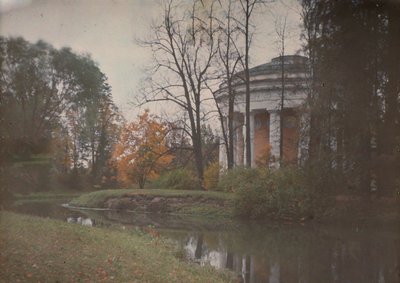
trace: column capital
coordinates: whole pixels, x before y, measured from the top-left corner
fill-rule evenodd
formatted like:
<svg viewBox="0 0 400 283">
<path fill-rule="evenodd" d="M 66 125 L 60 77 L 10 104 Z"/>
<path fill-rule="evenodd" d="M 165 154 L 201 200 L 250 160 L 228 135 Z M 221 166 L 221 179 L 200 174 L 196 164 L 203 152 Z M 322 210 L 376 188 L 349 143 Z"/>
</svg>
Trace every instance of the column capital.
<svg viewBox="0 0 400 283">
<path fill-rule="evenodd" d="M 267 112 L 271 114 L 276 114 L 281 112 L 280 109 L 267 109 Z"/>
</svg>

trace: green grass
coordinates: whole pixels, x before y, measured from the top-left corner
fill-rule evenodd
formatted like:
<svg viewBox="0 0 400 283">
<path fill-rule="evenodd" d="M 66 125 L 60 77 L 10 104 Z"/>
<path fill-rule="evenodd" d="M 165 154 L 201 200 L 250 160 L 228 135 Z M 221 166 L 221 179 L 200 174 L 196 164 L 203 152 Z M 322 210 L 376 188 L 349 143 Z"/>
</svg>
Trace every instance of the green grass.
<svg viewBox="0 0 400 283">
<path fill-rule="evenodd" d="M 71 206 L 94 208 L 101 208 L 106 200 L 110 198 L 116 198 L 125 196 L 130 195 L 137 195 L 139 194 L 155 196 L 172 197 L 204 197 L 217 199 L 224 200 L 230 200 L 232 197 L 232 195 L 228 193 L 208 191 L 181 190 L 148 189 L 143 190 L 135 189 L 119 189 L 117 190 L 106 190 L 98 191 L 82 195 L 77 198 L 73 199 L 70 203 Z"/>
<path fill-rule="evenodd" d="M 80 226 L 76 224 L 69 224 L 61 221 L 21 215 L 1 211 L 0 216 L 0 277 L 3 282 L 233 282 L 231 273 L 225 272 L 219 272 L 210 267 L 202 267 L 184 262 L 176 257 L 177 252 L 162 238 L 136 231 L 132 232 L 109 230 L 102 228 L 93 228 Z"/>
<path fill-rule="evenodd" d="M 26 203 L 37 202 L 45 202 L 62 201 L 64 202 L 69 201 L 74 198 L 79 197 L 84 192 L 79 192 L 57 191 L 50 191 L 48 192 L 38 192 L 27 194 L 15 194 L 14 197 L 15 200 L 14 205 L 18 205 Z"/>
<path fill-rule="evenodd" d="M 136 190 L 118 189 L 116 190 L 105 190 L 97 191 L 85 194 L 73 199 L 69 204 L 73 206 L 79 207 L 98 208 L 102 208 L 106 199 L 116 197 L 120 197 L 135 191 Z"/>
<path fill-rule="evenodd" d="M 58 191 L 51 191 L 47 192 L 38 192 L 27 194 L 15 194 L 14 196 L 18 199 L 49 199 L 60 198 L 77 197 L 83 194 L 81 193 L 83 192 L 76 192 Z"/>
</svg>

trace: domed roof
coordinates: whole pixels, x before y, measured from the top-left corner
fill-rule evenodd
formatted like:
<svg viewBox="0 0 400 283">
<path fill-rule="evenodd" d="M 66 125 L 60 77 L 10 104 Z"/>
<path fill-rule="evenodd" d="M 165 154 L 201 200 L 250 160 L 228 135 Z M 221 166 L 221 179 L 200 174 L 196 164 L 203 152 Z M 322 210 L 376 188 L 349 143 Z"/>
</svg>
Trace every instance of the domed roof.
<svg viewBox="0 0 400 283">
<path fill-rule="evenodd" d="M 283 59 L 285 67 L 285 72 L 306 72 L 308 68 L 308 58 L 303 56 L 297 55 L 284 55 Z M 282 56 L 274 58 L 270 62 L 254 67 L 249 70 L 250 76 L 254 75 L 263 74 L 268 74 L 281 72 L 281 68 Z"/>
<path fill-rule="evenodd" d="M 251 92 L 263 92 L 265 96 L 268 96 L 271 91 L 275 91 L 281 89 L 282 63 L 282 58 L 284 63 L 285 83 L 286 90 L 293 89 L 299 90 L 306 87 L 306 81 L 308 80 L 309 68 L 309 59 L 306 57 L 298 55 L 286 55 L 273 58 L 270 62 L 256 66 L 250 69 L 249 68 L 250 78 L 250 82 Z M 236 73 L 236 74 L 232 84 L 236 94 L 240 95 L 245 93 L 244 71 Z M 217 92 L 216 92 L 218 100 L 222 101 L 227 95 L 227 82 L 221 83 Z"/>
</svg>

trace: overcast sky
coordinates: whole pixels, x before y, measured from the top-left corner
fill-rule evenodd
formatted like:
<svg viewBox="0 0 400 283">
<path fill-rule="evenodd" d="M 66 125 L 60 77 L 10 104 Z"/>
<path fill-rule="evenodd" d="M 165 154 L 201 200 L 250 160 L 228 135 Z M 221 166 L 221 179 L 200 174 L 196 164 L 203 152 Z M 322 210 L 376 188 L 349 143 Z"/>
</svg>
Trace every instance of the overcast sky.
<svg viewBox="0 0 400 283">
<path fill-rule="evenodd" d="M 128 119 L 133 118 L 137 113 L 129 103 L 137 95 L 140 81 L 143 77 L 143 69 L 150 63 L 151 57 L 148 51 L 135 43 L 135 38 L 140 38 L 149 33 L 151 21 L 158 17 L 159 0 L 132 0 L 128 1 L 116 0 L 86 0 L 76 1 L 54 0 L 0 0 L 0 34 L 4 36 L 21 36 L 32 43 L 42 39 L 57 48 L 66 46 L 70 47 L 77 53 L 89 53 L 109 79 L 113 92 L 114 101 Z M 275 43 L 276 37 L 274 30 L 274 15 L 288 15 L 288 22 L 292 35 L 287 46 L 287 55 L 300 50 L 300 29 L 301 19 L 299 13 L 300 8 L 297 0 L 277 0 L 272 4 L 268 4 L 263 13 L 259 13 L 255 22 L 257 27 L 251 57 L 251 66 L 262 64 L 277 56 L 278 50 Z"/>
</svg>

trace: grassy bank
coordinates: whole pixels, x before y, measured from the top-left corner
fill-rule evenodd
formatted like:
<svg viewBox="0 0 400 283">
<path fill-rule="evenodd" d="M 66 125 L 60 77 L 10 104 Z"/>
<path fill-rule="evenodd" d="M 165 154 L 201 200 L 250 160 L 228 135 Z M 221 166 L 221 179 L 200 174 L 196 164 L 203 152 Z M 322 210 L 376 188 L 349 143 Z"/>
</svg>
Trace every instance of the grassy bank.
<svg viewBox="0 0 400 283">
<path fill-rule="evenodd" d="M 24 203 L 39 202 L 61 202 L 70 201 L 71 199 L 79 197 L 84 192 L 58 191 L 50 191 L 46 192 L 38 192 L 27 194 L 16 194 L 13 196 L 14 202 L 15 205 L 19 205 Z"/>
<path fill-rule="evenodd" d="M 125 197 L 123 196 L 142 195 L 156 196 L 169 197 L 204 197 L 218 199 L 223 200 L 227 200 L 231 199 L 232 195 L 228 193 L 218 192 L 187 190 L 174 190 L 152 189 L 119 189 L 115 190 L 105 190 L 97 191 L 81 195 L 77 198 L 74 199 L 69 203 L 73 206 L 93 208 L 97 208 L 101 207 L 107 199 L 112 198 Z"/>
<path fill-rule="evenodd" d="M 181 198 L 185 200 L 180 205 L 173 209 L 173 213 L 182 214 L 189 214 L 207 216 L 224 216 L 232 214 L 229 207 L 230 200 L 233 198 L 232 194 L 220 192 L 185 190 L 168 190 L 150 189 L 146 190 L 130 189 L 120 189 L 118 190 L 108 190 L 98 191 L 82 195 L 77 198 L 73 199 L 70 203 L 71 206 L 93 208 L 104 208 L 107 200 L 112 199 L 120 200 L 122 204 L 125 198 L 131 198 L 137 196 L 153 197 L 172 198 Z M 223 203 L 225 206 L 216 205 L 215 202 Z"/>
<path fill-rule="evenodd" d="M 175 257 L 176 252 L 161 239 L 137 232 L 114 231 L 100 228 L 91 228 L 53 220 L 2 212 L 0 228 L 0 260 L 1 264 L 0 277 L 3 282 L 233 282 L 229 274 L 219 272 L 210 267 L 202 267 L 184 262 Z"/>
</svg>

